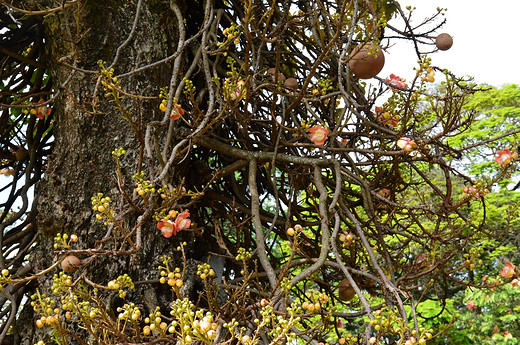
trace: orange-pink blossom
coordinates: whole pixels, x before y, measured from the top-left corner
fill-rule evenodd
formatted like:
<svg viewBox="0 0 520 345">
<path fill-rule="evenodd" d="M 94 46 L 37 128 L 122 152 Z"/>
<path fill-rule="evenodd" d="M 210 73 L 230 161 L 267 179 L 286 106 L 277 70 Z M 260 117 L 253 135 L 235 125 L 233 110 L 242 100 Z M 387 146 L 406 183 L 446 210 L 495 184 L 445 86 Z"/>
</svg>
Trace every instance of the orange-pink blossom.
<svg viewBox="0 0 520 345">
<path fill-rule="evenodd" d="M 390 77 L 385 79 L 387 82 L 398 87 L 403 88 L 408 88 L 408 85 L 404 83 L 405 81 L 405 79 L 401 78 L 400 77 L 393 74 L 392 74 L 389 76 Z M 390 86 L 391 90 L 395 90 L 395 88 Z"/>
<path fill-rule="evenodd" d="M 325 142 L 329 133 L 328 129 L 320 125 L 317 125 L 309 129 L 310 135 L 310 140 L 314 142 L 317 145 L 323 145 Z"/>
<path fill-rule="evenodd" d="M 170 115 L 170 119 L 176 120 L 180 118 L 185 113 L 181 106 L 175 103 L 174 102 Z"/>
<path fill-rule="evenodd" d="M 497 152 L 498 156 L 494 158 L 496 162 L 504 166 L 509 164 L 513 159 L 517 159 L 518 157 L 518 153 L 516 152 L 511 153 L 511 151 L 507 148 L 499 151 Z"/>
<path fill-rule="evenodd" d="M 409 153 L 410 152 L 417 147 L 417 146 L 414 140 L 411 139 L 406 137 L 401 137 L 397 142 L 397 146 L 405 151 Z"/>
<path fill-rule="evenodd" d="M 51 114 L 51 108 L 47 105 L 41 105 L 35 109 L 36 111 L 35 116 L 39 118 L 40 119 L 42 119 L 47 116 Z M 44 103 L 46 102 L 42 99 L 36 103 L 34 104 L 39 105 Z"/>
<path fill-rule="evenodd" d="M 385 198 L 388 198 L 390 195 L 390 190 L 386 188 L 381 188 L 383 189 L 379 190 L 378 194 Z"/>
<path fill-rule="evenodd" d="M 498 151 L 498 155 L 495 159 L 495 161 L 501 165 L 508 165 L 511 161 L 512 157 L 511 153 L 509 149 L 506 149 Z"/>
<path fill-rule="evenodd" d="M 393 128 L 397 127 L 398 124 L 400 119 L 398 115 L 393 115 L 386 111 L 385 110 L 384 112 L 382 107 L 375 106 L 375 111 L 376 119 L 382 123 L 389 126 Z"/>
<path fill-rule="evenodd" d="M 176 234 L 182 230 L 189 228 L 191 224 L 191 220 L 187 218 L 190 216 L 189 211 L 185 211 L 178 215 L 174 221 L 169 219 L 165 219 L 157 223 L 157 227 L 162 233 L 164 237 L 168 238 Z"/>
<path fill-rule="evenodd" d="M 501 274 L 501 276 L 508 278 L 511 278 L 514 274 L 516 266 L 511 263 L 512 262 L 507 261 L 506 264 L 507 265 L 503 267 Z"/>
</svg>

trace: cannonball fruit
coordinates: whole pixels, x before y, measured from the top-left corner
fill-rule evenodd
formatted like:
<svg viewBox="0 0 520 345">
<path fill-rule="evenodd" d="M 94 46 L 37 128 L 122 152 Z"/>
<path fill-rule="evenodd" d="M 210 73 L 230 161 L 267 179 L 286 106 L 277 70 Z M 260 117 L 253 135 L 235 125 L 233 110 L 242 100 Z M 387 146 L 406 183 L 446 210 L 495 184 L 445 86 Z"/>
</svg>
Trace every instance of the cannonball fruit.
<svg viewBox="0 0 520 345">
<path fill-rule="evenodd" d="M 453 44 L 453 39 L 450 35 L 446 33 L 441 33 L 443 34 L 438 35 L 435 42 L 438 49 L 443 51 L 447 50 L 451 48 Z"/>
<path fill-rule="evenodd" d="M 27 157 L 28 151 L 23 148 L 20 148 L 15 151 L 16 160 L 21 161 L 25 159 Z"/>
<path fill-rule="evenodd" d="M 340 300 L 345 301 L 349 301 L 353 299 L 356 294 L 355 290 L 354 290 L 349 281 L 349 280 L 345 278 L 340 282 L 338 292 L 338 296 Z"/>
<path fill-rule="evenodd" d="M 357 45 L 350 55 L 349 65 L 352 72 L 360 79 L 370 79 L 377 75 L 383 68 L 385 61 L 384 54 L 380 46 L 369 43 Z"/>
<path fill-rule="evenodd" d="M 67 273 L 72 273 L 76 271 L 81 265 L 81 260 L 75 256 L 74 255 L 70 255 L 66 257 L 65 257 L 63 261 L 61 263 L 62 270 Z"/>
<path fill-rule="evenodd" d="M 291 77 L 291 78 L 286 79 L 284 85 L 286 88 L 293 89 L 298 89 L 298 81 L 294 78 Z"/>
<path fill-rule="evenodd" d="M 271 75 L 272 81 L 274 82 L 276 78 L 274 77 L 277 76 L 277 81 L 282 81 L 282 82 L 286 80 L 286 78 L 283 73 L 282 74 L 279 70 L 278 72 L 274 67 L 267 69 L 267 73 Z"/>
</svg>

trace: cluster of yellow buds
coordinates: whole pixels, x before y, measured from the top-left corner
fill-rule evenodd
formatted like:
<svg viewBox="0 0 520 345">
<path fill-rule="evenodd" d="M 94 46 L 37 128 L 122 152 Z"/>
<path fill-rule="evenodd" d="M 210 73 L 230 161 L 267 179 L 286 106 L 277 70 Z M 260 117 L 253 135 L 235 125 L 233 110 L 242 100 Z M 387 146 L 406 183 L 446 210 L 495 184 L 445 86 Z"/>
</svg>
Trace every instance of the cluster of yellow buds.
<svg viewBox="0 0 520 345">
<path fill-rule="evenodd" d="M 111 209 L 109 203 L 111 199 L 108 197 L 104 197 L 103 193 L 99 193 L 92 198 L 93 211 L 97 212 L 96 217 L 97 220 L 102 220 L 104 216 L 109 219 L 105 224 L 107 226 L 108 222 L 114 220 L 115 210 Z"/>
<path fill-rule="evenodd" d="M 321 310 L 323 305 L 329 301 L 329 297 L 324 293 L 314 292 L 316 291 L 312 291 L 307 294 L 308 298 L 309 296 L 310 302 L 307 301 L 303 302 L 301 308 L 311 313 L 314 312 Z"/>
<path fill-rule="evenodd" d="M 202 280 L 206 280 L 209 277 L 214 277 L 215 275 L 215 273 L 208 263 L 205 263 L 198 265 L 197 274 Z"/>
<path fill-rule="evenodd" d="M 149 180 L 145 180 L 144 177 L 145 175 L 144 170 L 133 175 L 133 177 L 132 177 L 136 182 L 137 188 L 136 186 L 135 191 L 141 196 L 143 196 L 148 193 L 155 193 L 156 191 L 155 187 L 153 185 Z"/>
<path fill-rule="evenodd" d="M 192 324 L 193 332 L 195 333 L 199 333 L 198 335 L 204 338 L 207 338 L 211 340 L 215 339 L 217 335 L 216 331 L 218 327 L 218 324 L 214 322 L 212 314 L 208 312 L 201 320 L 194 320 Z"/>
<path fill-rule="evenodd" d="M 123 275 L 118 277 L 117 279 L 109 281 L 107 285 L 108 289 L 113 290 L 119 290 L 119 297 L 121 298 L 125 298 L 126 296 L 126 291 L 122 290 L 125 288 L 132 289 L 134 289 L 134 284 L 132 280 L 128 275 L 129 274 L 125 274 Z"/>
<path fill-rule="evenodd" d="M 73 243 L 77 242 L 79 238 L 76 234 L 72 234 L 72 235 L 58 233 L 54 238 L 55 244 L 54 242 L 53 248 L 56 249 L 62 248 L 69 249 L 71 248 L 71 243 Z"/>
<path fill-rule="evenodd" d="M 127 320 L 129 319 L 135 322 L 136 321 L 141 317 L 141 312 L 139 308 L 133 303 L 129 303 L 131 304 L 126 304 L 122 307 L 118 307 L 117 310 L 119 314 L 118 317 L 119 320 Z"/>
<path fill-rule="evenodd" d="M 225 41 L 221 43 L 217 43 L 217 46 L 221 46 L 226 44 L 227 42 L 232 41 L 237 45 L 240 43 L 240 31 L 238 26 L 236 25 L 232 25 L 229 27 L 224 29 L 222 33 L 225 35 L 226 39 Z"/>
</svg>

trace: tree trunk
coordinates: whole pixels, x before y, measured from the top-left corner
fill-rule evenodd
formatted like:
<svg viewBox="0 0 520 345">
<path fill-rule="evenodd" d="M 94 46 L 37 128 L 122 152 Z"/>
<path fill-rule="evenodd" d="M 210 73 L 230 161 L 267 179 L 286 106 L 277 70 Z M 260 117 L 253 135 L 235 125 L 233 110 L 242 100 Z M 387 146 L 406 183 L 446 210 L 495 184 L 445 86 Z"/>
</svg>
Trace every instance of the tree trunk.
<svg viewBox="0 0 520 345">
<path fill-rule="evenodd" d="M 53 105 L 55 116 L 55 146 L 42 180 L 37 187 L 38 213 L 37 227 L 39 235 L 37 244 L 31 254 L 32 270 L 38 272 L 48 267 L 58 259 L 53 253 L 53 239 L 56 234 L 77 234 L 80 240 L 73 248 L 96 248 L 96 243 L 105 237 L 108 228 L 97 220 L 90 200 L 97 192 L 115 196 L 120 195 L 116 181 L 116 164 L 111 152 L 120 146 L 128 152 L 120 159 L 126 191 L 131 191 L 133 186 L 132 175 L 140 169 L 142 154 L 137 135 L 130 124 L 104 95 L 104 91 L 95 74 L 69 67 L 73 64 L 84 70 L 98 71 L 98 60 L 105 60 L 108 67 L 119 53 L 118 60 L 114 65 L 115 74 L 124 73 L 159 60 L 172 53 L 177 43 L 175 39 L 178 35 L 171 22 L 174 18 L 167 2 L 151 1 L 139 1 L 139 5 L 125 1 L 105 1 L 89 1 L 49 15 L 44 20 L 50 65 L 50 71 L 55 89 L 59 93 Z M 114 278 L 122 272 L 128 273 L 134 281 L 156 280 L 157 274 L 149 268 L 158 266 L 161 254 L 171 254 L 173 243 L 160 241 L 155 224 L 149 221 L 143 227 L 143 245 L 140 251 L 131 256 L 100 255 L 73 275 L 85 274 L 91 281 L 106 285 L 108 277 Z M 145 96 L 158 97 L 160 87 L 168 85 L 171 63 L 165 63 L 125 79 L 125 91 Z M 18 344 L 30 345 L 40 340 L 49 340 L 48 328 L 40 330 L 34 324 L 38 317 L 28 302 L 14 328 Z M 157 100 L 135 99 L 124 104 L 142 136 L 144 130 L 142 124 L 161 117 Z M 158 303 L 154 290 L 157 285 L 142 284 L 136 287 L 133 298 L 151 307 Z M 52 275 L 44 275 L 30 288 L 48 293 L 52 282 Z M 126 214 L 125 221 L 130 228 L 136 223 L 137 214 Z M 117 211 L 122 200 L 114 198 L 110 205 Z M 130 32 L 139 6 L 139 17 L 135 24 L 135 32 Z M 95 101 L 100 104 L 93 108 Z"/>
</svg>

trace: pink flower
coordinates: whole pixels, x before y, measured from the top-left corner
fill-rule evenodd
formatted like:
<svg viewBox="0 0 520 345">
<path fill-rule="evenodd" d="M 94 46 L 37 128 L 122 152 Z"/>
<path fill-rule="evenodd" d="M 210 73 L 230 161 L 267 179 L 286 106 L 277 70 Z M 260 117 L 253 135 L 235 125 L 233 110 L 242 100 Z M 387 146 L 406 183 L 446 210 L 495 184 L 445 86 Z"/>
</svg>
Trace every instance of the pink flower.
<svg viewBox="0 0 520 345">
<path fill-rule="evenodd" d="M 463 189 L 462 198 L 471 197 L 472 200 L 479 200 L 481 196 L 485 195 L 486 194 L 486 190 L 482 191 L 479 190 L 474 187 L 465 186 Z"/>
<path fill-rule="evenodd" d="M 170 220 L 164 220 L 159 222 L 158 221 L 157 227 L 162 233 L 164 237 L 169 238 L 174 234 L 174 230 L 176 235 L 176 233 L 177 233 L 174 228 L 174 225 L 172 221 Z"/>
<path fill-rule="evenodd" d="M 157 223 L 157 227 L 162 233 L 164 237 L 169 238 L 173 235 L 175 235 L 182 230 L 189 228 L 191 224 L 191 220 L 187 218 L 190 216 L 189 211 L 185 211 L 176 217 L 175 222 L 169 219 L 165 219 Z"/>
<path fill-rule="evenodd" d="M 184 212 L 178 215 L 174 223 L 177 229 L 177 232 L 185 229 L 189 228 L 191 224 L 191 220 L 187 218 L 190 216 L 190 215 L 188 211 L 184 211 Z"/>
<path fill-rule="evenodd" d="M 471 300 L 467 302 L 467 306 L 468 310 L 472 311 L 476 309 L 477 308 L 476 304 L 472 301 Z"/>
<path fill-rule="evenodd" d="M 175 103 L 174 102 L 170 115 L 170 119 L 176 120 L 183 116 L 185 112 L 181 107 L 181 106 Z"/>
<path fill-rule="evenodd" d="M 397 142 L 397 146 L 405 151 L 409 153 L 410 152 L 417 147 L 417 146 L 414 141 L 414 140 L 411 139 L 406 137 L 401 137 Z"/>
<path fill-rule="evenodd" d="M 378 190 L 378 194 L 385 198 L 388 198 L 390 195 L 390 190 L 386 189 L 388 188 L 384 188 L 379 191 Z"/>
<path fill-rule="evenodd" d="M 422 253 L 415 258 L 414 269 L 417 270 L 421 270 L 427 267 L 428 265 L 427 259 L 425 254 L 423 253 Z"/>
<path fill-rule="evenodd" d="M 34 110 L 36 110 L 35 115 L 37 117 L 40 119 L 42 119 L 47 116 L 50 115 L 51 111 L 51 109 L 49 106 L 45 105 L 41 105 Z M 36 103 L 35 104 L 37 105 L 45 103 L 46 102 L 42 99 Z"/>
<path fill-rule="evenodd" d="M 428 67 L 426 70 L 426 75 L 422 77 L 421 78 L 422 81 L 426 81 L 431 82 L 433 83 L 435 80 L 434 76 L 435 74 L 434 70 L 432 68 Z"/>
<path fill-rule="evenodd" d="M 399 122 L 399 118 L 397 117 L 391 117 L 387 119 L 383 121 L 383 123 L 393 128 L 397 127 L 397 126 Z M 387 112 L 386 114 L 388 114 Z"/>
<path fill-rule="evenodd" d="M 390 77 L 385 79 L 387 82 L 398 87 L 403 88 L 408 88 L 407 84 L 404 83 L 405 79 L 401 78 L 400 77 L 393 74 L 391 74 Z M 396 89 L 390 86 L 391 89 L 394 90 Z"/>
<path fill-rule="evenodd" d="M 502 272 L 501 271 L 501 276 L 508 278 L 510 278 L 514 275 L 515 269 L 516 268 L 511 262 L 507 261 L 506 264 L 506 266 L 504 266 Z"/>
<path fill-rule="evenodd" d="M 326 140 L 329 133 L 329 130 L 320 125 L 317 125 L 309 129 L 310 135 L 310 140 L 314 142 L 317 145 L 323 145 Z"/>
<path fill-rule="evenodd" d="M 478 193 L 476 189 L 476 188 L 471 187 L 467 186 L 466 185 L 463 189 L 463 194 L 465 194 L 469 196 L 470 195 L 474 195 Z"/>
<path fill-rule="evenodd" d="M 245 90 L 246 92 L 245 81 L 243 80 L 239 80 L 236 85 L 236 86 L 229 94 L 229 98 L 233 101 L 239 101 L 245 97 Z"/>
<path fill-rule="evenodd" d="M 392 116 L 389 112 L 383 112 L 383 109 L 380 107 L 375 107 L 376 119 L 382 123 L 389 126 L 393 128 L 397 127 L 398 124 L 400 119 L 396 114 L 396 116 Z"/>
<path fill-rule="evenodd" d="M 511 282 L 512 286 L 515 287 L 515 286 L 520 288 L 520 280 L 518 279 L 513 279 Z"/>
<path fill-rule="evenodd" d="M 416 264 L 421 264 L 425 262 L 426 260 L 426 255 L 423 253 L 421 253 L 421 254 L 417 256 L 415 260 L 416 262 Z"/>
<path fill-rule="evenodd" d="M 415 337 L 410 337 L 405 343 L 405 345 L 413 345 L 417 342 L 416 341 Z M 375 341 L 374 342 L 375 344 Z"/>
<path fill-rule="evenodd" d="M 498 333 L 498 326 L 494 326 L 493 331 L 493 333 Z"/>
<path fill-rule="evenodd" d="M 512 157 L 511 153 L 509 149 L 505 149 L 497 152 L 498 155 L 495 159 L 495 161 L 501 165 L 508 165 L 511 161 Z"/>
</svg>

